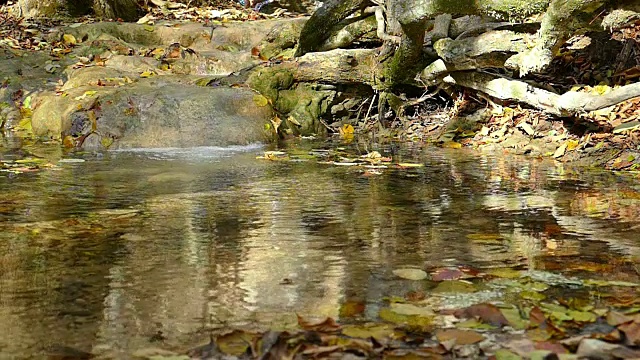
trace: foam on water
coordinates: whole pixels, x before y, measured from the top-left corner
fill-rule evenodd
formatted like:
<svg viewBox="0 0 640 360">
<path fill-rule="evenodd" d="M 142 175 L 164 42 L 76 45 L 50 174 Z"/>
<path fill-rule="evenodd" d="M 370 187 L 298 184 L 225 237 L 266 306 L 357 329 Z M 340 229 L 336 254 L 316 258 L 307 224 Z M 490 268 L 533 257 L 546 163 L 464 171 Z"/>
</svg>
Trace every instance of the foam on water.
<svg viewBox="0 0 640 360">
<path fill-rule="evenodd" d="M 235 145 L 226 147 L 210 146 L 183 148 L 168 147 L 164 148 L 135 148 L 114 150 L 113 153 L 120 153 L 140 155 L 150 159 L 165 160 L 199 160 L 216 159 L 225 157 L 229 157 L 235 154 L 244 153 L 261 149 L 265 146 L 262 144 L 251 144 L 249 145 Z"/>
</svg>

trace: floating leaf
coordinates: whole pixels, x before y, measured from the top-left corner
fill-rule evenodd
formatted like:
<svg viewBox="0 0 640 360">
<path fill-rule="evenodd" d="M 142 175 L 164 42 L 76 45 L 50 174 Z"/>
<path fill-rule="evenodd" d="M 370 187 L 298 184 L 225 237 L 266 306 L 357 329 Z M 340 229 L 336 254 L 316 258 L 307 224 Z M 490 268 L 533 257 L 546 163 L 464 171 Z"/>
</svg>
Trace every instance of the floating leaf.
<svg viewBox="0 0 640 360">
<path fill-rule="evenodd" d="M 411 280 L 422 280 L 426 279 L 428 275 L 425 271 L 418 269 L 409 268 L 406 268 L 402 269 L 397 269 L 393 271 L 393 274 L 401 278 Z"/>
<path fill-rule="evenodd" d="M 424 167 L 424 164 L 418 163 L 398 163 L 397 166 L 403 168 L 413 168 Z"/>
<path fill-rule="evenodd" d="M 336 331 L 340 329 L 340 325 L 337 324 L 333 318 L 329 317 L 317 320 L 311 320 L 302 318 L 301 316 L 297 314 L 298 325 L 303 329 L 309 331 L 328 332 L 332 332 Z"/>
<path fill-rule="evenodd" d="M 365 311 L 365 303 L 358 301 L 347 301 L 341 305 L 339 313 L 341 318 L 350 318 L 355 317 L 361 314 Z"/>
<path fill-rule="evenodd" d="M 509 325 L 508 321 L 502 313 L 499 308 L 494 305 L 486 303 L 473 305 L 464 309 L 458 310 L 454 313 L 457 317 L 462 318 L 476 318 L 481 320 L 486 323 L 496 326 L 500 327 L 501 326 Z"/>
<path fill-rule="evenodd" d="M 438 341 L 443 342 L 454 340 L 456 345 L 469 345 L 478 343 L 484 340 L 486 338 L 477 332 L 471 330 L 449 329 L 445 329 L 436 331 L 435 335 Z"/>
<path fill-rule="evenodd" d="M 523 315 L 521 310 L 517 308 L 514 307 L 510 308 L 501 308 L 500 310 L 503 315 L 511 327 L 517 330 L 523 330 L 529 327 L 530 322 L 526 319 L 522 317 Z"/>
<path fill-rule="evenodd" d="M 395 312 L 389 308 L 384 308 L 379 311 L 379 316 L 382 320 L 393 323 L 398 324 L 406 325 L 410 327 L 423 329 L 431 326 L 433 322 L 433 317 L 428 317 L 416 315 L 408 315 L 400 314 Z"/>
<path fill-rule="evenodd" d="M 390 310 L 398 314 L 405 315 L 417 315 L 422 316 L 431 317 L 435 315 L 434 311 L 430 308 L 422 306 L 417 306 L 412 304 L 400 303 L 390 303 Z"/>
<path fill-rule="evenodd" d="M 592 286 L 605 287 L 609 286 L 630 287 L 636 287 L 640 286 L 640 284 L 631 282 L 621 281 L 616 281 L 614 280 L 612 281 L 604 280 L 588 279 L 584 281 L 584 285 Z"/>
<path fill-rule="evenodd" d="M 487 274 L 501 278 L 510 279 L 518 278 L 522 276 L 522 271 L 513 269 L 511 268 L 493 268 L 495 269 L 490 269 L 486 271 Z"/>
<path fill-rule="evenodd" d="M 469 293 L 474 292 L 477 290 L 473 284 L 466 281 L 444 281 L 439 283 L 437 287 L 432 290 L 432 292 L 437 293 Z"/>
<path fill-rule="evenodd" d="M 567 315 L 577 322 L 595 322 L 597 318 L 596 314 L 589 312 L 585 311 L 569 310 L 567 313 Z"/>
<path fill-rule="evenodd" d="M 382 340 L 391 336 L 396 332 L 393 325 L 387 324 L 374 324 L 376 325 L 352 326 L 345 326 L 342 330 L 342 334 L 347 336 L 364 339 L 374 338 L 378 340 Z"/>
<path fill-rule="evenodd" d="M 463 278 L 466 274 L 461 271 L 460 269 L 456 268 L 442 268 L 436 270 L 431 276 L 431 280 L 433 281 L 456 280 Z"/>
</svg>

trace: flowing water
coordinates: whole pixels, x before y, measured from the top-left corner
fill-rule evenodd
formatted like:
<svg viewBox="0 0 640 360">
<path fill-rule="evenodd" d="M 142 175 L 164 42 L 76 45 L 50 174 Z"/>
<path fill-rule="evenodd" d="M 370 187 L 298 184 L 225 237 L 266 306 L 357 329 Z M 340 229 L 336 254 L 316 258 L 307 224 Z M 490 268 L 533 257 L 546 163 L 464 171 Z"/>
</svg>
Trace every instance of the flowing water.
<svg viewBox="0 0 640 360">
<path fill-rule="evenodd" d="M 139 348 L 157 347 L 183 349 L 206 340 L 211 329 L 230 327 L 287 328 L 296 324 L 296 314 L 331 316 L 341 321 L 375 321 L 383 298 L 418 290 L 426 284 L 398 279 L 391 271 L 406 267 L 429 269 L 462 264 L 483 269 L 499 267 L 544 270 L 572 275 L 638 281 L 633 265 L 640 254 L 640 185 L 637 174 L 572 171 L 554 162 L 427 147 L 380 149 L 396 161 L 423 163 L 424 168 L 388 169 L 379 174 L 363 173 L 362 168 L 333 166 L 309 162 L 274 162 L 255 159 L 264 150 L 258 147 L 230 148 L 165 149 L 74 155 L 85 162 L 62 162 L 34 173 L 0 173 L 0 359 L 23 359 L 41 356 L 49 346 L 59 344 L 122 358 Z M 353 302 L 364 304 L 364 312 L 349 320 L 340 309 Z M 0 153 L 0 160 L 15 160 L 22 155 L 7 151 Z"/>
</svg>

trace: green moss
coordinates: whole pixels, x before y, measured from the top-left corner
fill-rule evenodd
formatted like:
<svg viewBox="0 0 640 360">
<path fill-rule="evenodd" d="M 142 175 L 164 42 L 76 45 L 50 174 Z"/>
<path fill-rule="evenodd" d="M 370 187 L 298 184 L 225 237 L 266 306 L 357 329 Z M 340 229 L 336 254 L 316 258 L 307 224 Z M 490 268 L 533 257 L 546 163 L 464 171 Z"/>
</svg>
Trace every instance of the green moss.
<svg viewBox="0 0 640 360">
<path fill-rule="evenodd" d="M 550 0 L 484 0 L 479 1 L 480 9 L 485 13 L 496 18 L 514 21 L 520 21 L 527 17 L 545 12 L 546 9 L 550 2 Z"/>
<path fill-rule="evenodd" d="M 278 95 L 279 91 L 289 89 L 293 83 L 293 74 L 288 70 L 280 68 L 261 68 L 250 75 L 247 81 L 247 85 L 275 103 L 278 99 Z"/>
</svg>

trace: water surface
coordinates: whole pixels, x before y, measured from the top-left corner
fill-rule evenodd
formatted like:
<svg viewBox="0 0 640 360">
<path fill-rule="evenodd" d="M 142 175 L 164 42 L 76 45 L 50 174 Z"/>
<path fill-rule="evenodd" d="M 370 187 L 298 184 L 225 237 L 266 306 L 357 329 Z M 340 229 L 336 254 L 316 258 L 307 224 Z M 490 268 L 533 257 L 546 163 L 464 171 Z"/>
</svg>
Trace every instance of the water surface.
<svg viewBox="0 0 640 360">
<path fill-rule="evenodd" d="M 467 265 L 480 268 L 509 267 L 565 272 L 569 275 L 639 280 L 632 266 L 640 251 L 637 233 L 640 226 L 640 185 L 635 174 L 573 171 L 561 165 L 539 160 L 425 147 L 378 150 L 398 162 L 420 162 L 424 168 L 388 169 L 377 175 L 356 168 L 325 165 L 312 162 L 273 162 L 256 159 L 262 148 L 232 148 L 162 149 L 74 155 L 86 162 L 62 162 L 54 168 L 16 175 L 0 171 L 0 358 L 32 358 L 51 345 L 60 344 L 122 358 L 139 348 L 160 347 L 179 350 L 206 340 L 211 329 L 227 327 L 286 328 L 295 325 L 295 314 L 332 316 L 346 322 L 376 320 L 383 298 L 419 289 L 422 284 L 398 279 L 391 272 L 400 267 L 431 269 L 442 266 Z M 351 302 L 365 303 L 365 311 L 355 318 L 341 318 L 341 305 Z M 20 157 L 6 149 L 0 160 Z M 494 242 L 488 234 L 497 234 L 502 240 Z M 323 144 L 302 144 L 309 148 Z"/>
</svg>

